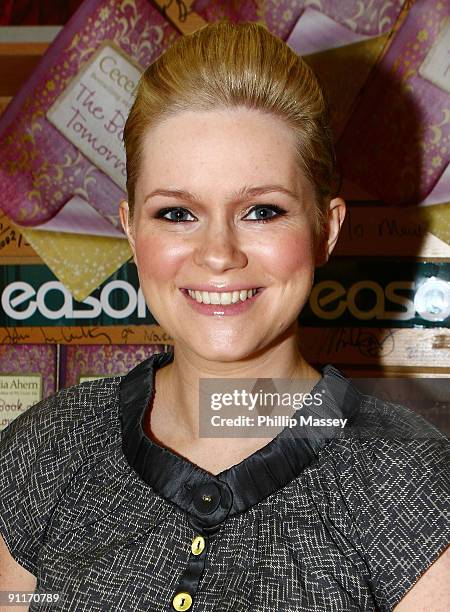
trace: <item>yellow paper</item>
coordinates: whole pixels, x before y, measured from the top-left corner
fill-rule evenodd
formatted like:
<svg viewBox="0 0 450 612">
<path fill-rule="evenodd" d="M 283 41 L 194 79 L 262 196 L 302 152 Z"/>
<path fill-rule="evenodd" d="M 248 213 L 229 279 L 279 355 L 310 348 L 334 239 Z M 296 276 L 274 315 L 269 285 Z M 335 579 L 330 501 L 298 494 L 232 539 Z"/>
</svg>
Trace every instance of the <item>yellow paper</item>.
<svg viewBox="0 0 450 612">
<path fill-rule="evenodd" d="M 127 240 L 118 238 L 48 231 L 32 230 L 20 226 L 20 231 L 29 243 L 55 275 L 73 295 L 77 301 L 82 301 L 87 297 L 105 280 L 120 268 L 132 255 Z"/>
<path fill-rule="evenodd" d="M 428 206 L 418 207 L 417 211 L 426 226 L 427 230 L 436 235 L 440 239 L 450 245 L 450 203 L 444 203 Z"/>
<path fill-rule="evenodd" d="M 333 131 L 336 138 L 341 134 L 357 96 L 367 79 L 388 40 L 389 35 L 385 34 L 370 39 L 304 56 L 305 60 L 318 76 L 327 93 L 330 102 Z"/>
</svg>

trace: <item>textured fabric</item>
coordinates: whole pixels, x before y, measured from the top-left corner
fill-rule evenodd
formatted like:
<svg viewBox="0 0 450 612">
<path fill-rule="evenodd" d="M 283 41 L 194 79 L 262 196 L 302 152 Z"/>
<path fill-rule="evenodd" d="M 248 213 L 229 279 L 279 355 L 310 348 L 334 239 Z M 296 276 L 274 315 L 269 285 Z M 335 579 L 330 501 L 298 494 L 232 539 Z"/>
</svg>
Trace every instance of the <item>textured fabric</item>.
<svg viewBox="0 0 450 612">
<path fill-rule="evenodd" d="M 154 355 L 126 377 L 97 380 L 66 389 L 29 409 L 0 433 L 0 530 L 14 558 L 37 577 L 36 593 L 60 592 L 59 604 L 31 604 L 30 610 L 91 611 L 95 610 L 172 611 L 172 599 L 181 589 L 193 593 L 192 612 L 281 612 L 391 610 L 449 543 L 450 442 L 429 423 L 404 407 L 359 394 L 335 367 L 325 366 L 321 383 L 332 392 L 334 413 L 350 413 L 352 428 L 301 442 L 283 430 L 276 439 L 233 468 L 215 476 L 146 438 L 132 454 L 131 438 L 141 435 L 141 422 L 148 398 L 152 398 L 155 368 L 162 367 L 171 359 L 164 353 Z M 190 543 L 201 531 L 207 544 L 201 555 L 193 556 Z M 272 470 L 278 457 L 281 466 L 291 465 L 287 480 Z M 145 391 L 127 405 L 130 384 Z M 238 489 L 253 479 L 256 483 L 248 496 Z M 206 509 L 197 493 L 207 494 L 212 510 Z M 208 522 L 214 526 L 211 533 L 202 529 Z M 281 479 L 279 488 L 273 490 L 275 480 Z"/>
</svg>

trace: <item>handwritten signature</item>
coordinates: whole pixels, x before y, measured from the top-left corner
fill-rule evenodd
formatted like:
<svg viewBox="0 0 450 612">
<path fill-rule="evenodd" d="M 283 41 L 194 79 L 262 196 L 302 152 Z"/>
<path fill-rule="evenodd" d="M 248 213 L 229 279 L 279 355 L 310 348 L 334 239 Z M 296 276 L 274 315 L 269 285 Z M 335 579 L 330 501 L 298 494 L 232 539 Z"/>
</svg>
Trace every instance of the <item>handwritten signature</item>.
<svg viewBox="0 0 450 612">
<path fill-rule="evenodd" d="M 0 343 L 5 345 L 32 344 L 101 344 L 105 345 L 120 344 L 173 344 L 173 338 L 164 331 L 156 331 L 150 326 L 140 326 L 139 330 L 132 327 L 120 328 L 120 336 L 112 331 L 101 327 L 58 327 L 54 329 L 48 327 L 26 328 L 26 332 L 19 327 L 5 327 L 0 329 L 3 334 L 0 338 Z M 156 325 L 156 330 L 160 329 Z"/>
<path fill-rule="evenodd" d="M 84 338 L 93 339 L 97 340 L 102 339 L 101 344 L 112 344 L 111 337 L 100 329 L 98 328 L 85 328 L 81 327 L 83 328 L 78 328 L 78 333 L 70 332 L 63 328 L 62 327 L 61 333 L 63 338 L 65 342 L 69 343 L 75 340 L 80 340 Z"/>
<path fill-rule="evenodd" d="M 158 334 L 153 331 L 150 332 L 146 330 L 144 333 L 144 340 L 153 343 L 173 343 L 173 338 L 168 334 L 164 332 L 162 334 Z"/>
<path fill-rule="evenodd" d="M 124 328 L 121 333 L 121 337 L 124 342 L 124 343 L 128 343 L 129 336 L 133 336 L 135 332 L 134 331 L 133 329 L 129 328 Z"/>
<path fill-rule="evenodd" d="M 19 330 L 16 328 L 5 328 L 6 332 L 4 336 L 0 339 L 0 344 L 10 344 L 14 345 L 22 343 L 30 338 L 30 335 L 28 334 L 19 333 Z"/>
<path fill-rule="evenodd" d="M 335 330 L 331 330 L 326 352 L 330 353 L 344 349 L 350 346 L 359 350 L 360 354 L 366 357 L 375 358 L 391 354 L 394 350 L 394 330 L 390 330 L 386 333 L 379 330 L 370 330 L 358 328 L 339 328 Z"/>
</svg>

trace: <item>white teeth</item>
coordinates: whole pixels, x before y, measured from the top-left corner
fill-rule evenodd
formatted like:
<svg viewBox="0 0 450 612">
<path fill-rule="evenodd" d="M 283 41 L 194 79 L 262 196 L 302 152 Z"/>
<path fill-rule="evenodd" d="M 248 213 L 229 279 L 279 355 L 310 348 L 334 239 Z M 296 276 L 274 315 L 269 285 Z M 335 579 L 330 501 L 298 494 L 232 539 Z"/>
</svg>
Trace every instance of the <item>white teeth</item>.
<svg viewBox="0 0 450 612">
<path fill-rule="evenodd" d="M 251 297 L 256 294 L 257 290 L 253 289 L 229 292 L 216 292 L 196 291 L 188 289 L 189 295 L 199 303 L 228 305 L 236 303 L 240 301 L 244 301 L 249 297 Z"/>
</svg>

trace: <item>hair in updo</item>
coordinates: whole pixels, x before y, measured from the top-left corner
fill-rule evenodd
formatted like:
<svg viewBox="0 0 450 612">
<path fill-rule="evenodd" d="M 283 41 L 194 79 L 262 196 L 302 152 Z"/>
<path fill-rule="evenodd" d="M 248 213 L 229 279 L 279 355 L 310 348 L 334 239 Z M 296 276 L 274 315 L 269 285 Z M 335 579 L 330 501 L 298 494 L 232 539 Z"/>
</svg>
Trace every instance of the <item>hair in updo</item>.
<svg viewBox="0 0 450 612">
<path fill-rule="evenodd" d="M 320 236 L 333 186 L 335 167 L 335 157 L 327 103 L 321 87 L 311 68 L 282 40 L 273 34 L 262 24 L 253 22 L 231 23 L 223 20 L 205 26 L 190 34 L 179 37 L 171 47 L 146 69 L 140 80 L 135 100 L 125 124 L 124 135 L 127 163 L 127 188 L 130 211 L 133 216 L 136 182 L 140 171 L 143 138 L 148 130 L 167 118 L 183 111 L 201 111 L 242 106 L 270 113 L 282 119 L 294 130 L 299 165 L 315 189 L 316 201 L 315 229 L 316 237 Z"/>
</svg>

